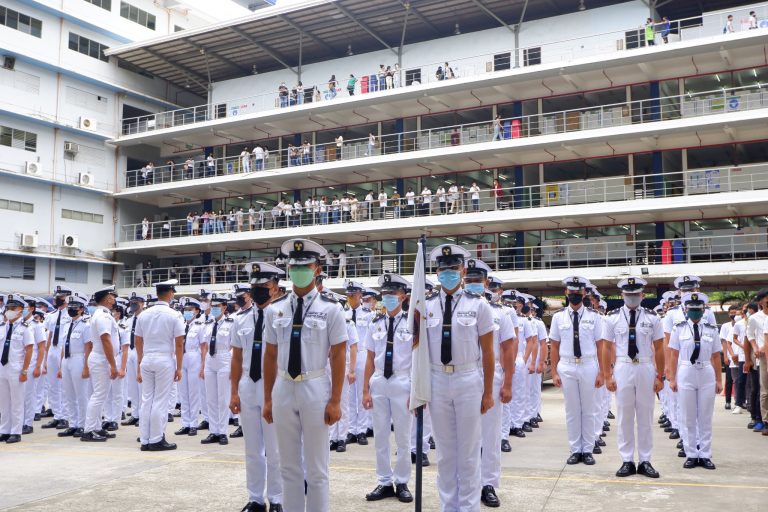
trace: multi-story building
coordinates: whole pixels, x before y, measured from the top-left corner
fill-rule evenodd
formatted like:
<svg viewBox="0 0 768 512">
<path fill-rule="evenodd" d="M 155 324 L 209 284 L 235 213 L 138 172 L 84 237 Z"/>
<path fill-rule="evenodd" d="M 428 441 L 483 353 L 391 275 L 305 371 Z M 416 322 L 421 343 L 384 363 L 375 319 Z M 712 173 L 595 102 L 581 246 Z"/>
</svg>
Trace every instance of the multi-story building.
<svg viewBox="0 0 768 512">
<path fill-rule="evenodd" d="M 143 112 L 125 112 L 108 143 L 115 147 L 116 229 L 99 248 L 122 264 L 118 284 L 126 290 L 173 276 L 192 292 L 201 286 L 222 290 L 245 278 L 237 263 L 252 259 L 276 259 L 281 241 L 298 235 L 318 239 L 337 255 L 344 250 L 346 274 L 370 283 L 383 270 L 411 273 L 418 236 L 426 233 L 430 246 L 448 242 L 464 245 L 514 286 L 541 292 L 560 290 L 560 278 L 577 271 L 603 286 L 628 273 L 645 274 L 652 283 L 666 285 L 675 274 L 697 274 L 711 286 L 735 287 L 765 281 L 768 252 L 768 150 L 768 89 L 768 5 L 736 1 L 670 2 L 650 9 L 644 1 L 524 2 L 457 0 L 395 2 L 380 0 L 308 1 L 300 5 L 267 7 L 234 20 L 108 49 L 104 55 L 204 98 L 198 105 L 171 110 L 160 104 L 146 104 Z M 330 287 L 341 286 L 338 257 L 331 262 Z M 326 197 L 326 205 L 314 207 L 311 200 Z"/>
</svg>

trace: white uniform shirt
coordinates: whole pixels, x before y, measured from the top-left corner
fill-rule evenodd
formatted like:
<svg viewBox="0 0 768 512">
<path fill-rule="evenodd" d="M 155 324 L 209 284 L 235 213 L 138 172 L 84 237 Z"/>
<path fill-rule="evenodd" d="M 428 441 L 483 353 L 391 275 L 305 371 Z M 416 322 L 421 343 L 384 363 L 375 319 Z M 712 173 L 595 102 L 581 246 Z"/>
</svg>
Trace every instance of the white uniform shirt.
<svg viewBox="0 0 768 512">
<path fill-rule="evenodd" d="M 188 330 L 185 326 L 186 333 L 185 337 L 184 350 L 186 352 L 196 352 L 200 350 L 200 346 L 203 342 L 203 337 L 207 327 L 207 322 L 202 315 L 201 316 L 192 320 L 188 325 Z M 212 321 L 208 321 L 208 323 L 213 323 Z"/>
<path fill-rule="evenodd" d="M 205 324 L 205 328 L 202 334 L 202 342 L 208 344 L 208 357 L 210 357 L 210 343 L 213 333 L 214 325 L 217 325 L 216 337 L 215 356 L 229 355 L 232 339 L 235 329 L 235 323 L 234 318 L 223 315 L 221 319 L 217 321 L 213 319 Z"/>
<path fill-rule="evenodd" d="M 392 368 L 393 372 L 410 371 L 412 358 L 413 336 L 408 330 L 408 322 L 407 315 L 402 310 L 393 317 L 393 341 Z M 371 321 L 364 340 L 366 349 L 374 354 L 374 366 L 376 371 L 384 372 L 387 346 L 388 342 L 387 338 L 390 315 L 378 315 Z"/>
<path fill-rule="evenodd" d="M 170 308 L 167 302 L 157 301 L 154 305 L 141 313 L 138 318 L 135 331 L 135 336 L 143 337 L 143 354 L 175 354 L 175 337 L 184 336 L 185 326 L 183 316 L 177 311 Z"/>
<path fill-rule="evenodd" d="M 748 320 L 746 333 L 749 340 L 756 340 L 758 347 L 762 348 L 764 345 L 764 334 L 765 322 L 768 318 L 764 312 L 758 310 L 758 312 L 750 316 Z"/>
<path fill-rule="evenodd" d="M 240 348 L 243 354 L 242 359 L 243 375 L 249 375 L 254 339 L 254 330 L 257 322 L 258 308 L 255 304 L 250 308 L 239 311 L 233 318 L 234 324 L 232 330 L 230 342 L 232 347 Z M 262 355 L 261 362 L 263 371 L 264 344 L 266 329 L 266 307 L 264 310 L 264 319 L 262 329 Z"/>
<path fill-rule="evenodd" d="M 20 371 L 23 367 L 26 347 L 34 344 L 34 329 L 30 322 L 24 322 L 20 316 L 13 324 L 10 341 L 7 366 Z M 8 331 L 11 325 L 8 321 L 4 321 L 0 326 L 0 355 L 3 350 Z"/>
<path fill-rule="evenodd" d="M 500 347 L 501 343 L 515 338 L 515 331 L 509 316 L 504 310 L 503 306 L 499 304 L 491 304 L 491 310 L 493 318 L 493 340 L 495 361 L 500 362 Z"/>
<path fill-rule="evenodd" d="M 669 347 L 679 351 L 679 362 L 689 362 L 693 353 L 695 345 L 694 337 L 693 322 L 689 320 L 676 323 L 670 336 Z M 722 352 L 722 346 L 718 336 L 719 332 L 716 326 L 706 323 L 702 320 L 699 324 L 700 332 L 700 350 L 697 362 L 709 362 L 713 353 Z"/>
<path fill-rule="evenodd" d="M 91 338 L 93 342 L 93 346 L 92 353 L 101 355 L 105 355 L 104 347 L 100 337 L 104 334 L 109 334 L 110 336 L 114 356 L 118 354 L 120 340 L 119 330 L 116 322 L 107 308 L 103 306 L 98 306 L 89 322 L 91 329 Z M 64 335 L 67 335 L 65 330 Z"/>
<path fill-rule="evenodd" d="M 303 322 L 301 332 L 301 373 L 307 373 L 320 370 L 326 367 L 331 346 L 347 342 L 348 338 L 343 309 L 339 303 L 314 289 L 303 297 Z M 294 311 L 297 305 L 297 297 L 293 291 L 271 304 L 266 308 L 264 341 L 269 344 L 278 345 L 278 354 L 277 365 L 280 370 L 287 371 L 290 351 L 290 342 Z"/>
<path fill-rule="evenodd" d="M 578 311 L 579 325 L 579 338 L 582 357 L 596 356 L 597 350 L 596 342 L 602 337 L 603 318 L 595 311 L 580 304 Z M 553 314 L 550 330 L 550 339 L 555 342 L 560 342 L 559 351 L 560 357 L 575 357 L 574 350 L 573 336 L 574 332 L 573 309 L 569 306 Z"/>
<path fill-rule="evenodd" d="M 664 333 L 671 333 L 673 326 L 680 322 L 686 320 L 685 312 L 683 306 L 677 306 L 667 311 L 663 321 Z M 717 322 L 711 309 L 706 308 L 702 320 L 705 321 L 711 325 L 717 327 Z"/>
<path fill-rule="evenodd" d="M 57 321 L 59 322 L 59 343 L 62 343 L 63 339 L 66 334 L 71 319 L 68 314 L 66 308 L 56 311 L 49 313 L 44 322 L 45 329 L 51 334 L 52 347 L 55 339 L 55 329 Z M 63 345 L 57 345 L 57 347 L 61 347 Z"/>
<path fill-rule="evenodd" d="M 81 317 L 74 322 L 69 342 L 70 343 L 69 347 L 70 357 L 81 356 L 85 354 L 85 345 L 92 342 L 90 323 Z M 62 352 L 65 352 L 66 340 L 68 332 L 66 332 L 62 340 Z"/>
<path fill-rule="evenodd" d="M 738 362 L 745 362 L 745 353 L 743 348 L 743 344 L 748 342 L 746 339 L 746 321 L 742 319 L 742 320 L 736 322 L 733 326 L 729 341 L 732 345 L 732 349 L 737 358 Z M 742 344 L 741 347 L 732 342 L 735 336 L 738 340 Z"/>
<path fill-rule="evenodd" d="M 479 338 L 493 330 L 493 315 L 491 311 L 491 307 L 484 298 L 467 293 L 460 289 L 454 293 L 452 303 L 452 319 L 451 323 L 452 333 L 452 359 L 450 364 L 457 365 L 463 365 L 473 363 L 480 363 L 481 354 Z M 443 314 L 446 295 L 443 290 L 426 300 L 427 323 L 427 331 L 429 343 L 430 361 L 434 364 L 441 364 L 441 349 Z"/>
<path fill-rule="evenodd" d="M 366 342 L 369 325 L 372 319 L 376 316 L 375 312 L 364 306 L 361 305 L 356 308 L 349 309 L 345 312 L 347 320 L 352 321 L 355 325 L 357 332 L 357 336 L 358 340 L 363 340 L 357 347 L 360 351 L 368 349 L 367 348 Z"/>
<path fill-rule="evenodd" d="M 639 306 L 636 310 L 636 342 L 638 351 L 637 358 L 654 358 L 653 342 L 657 340 L 663 340 L 664 334 L 660 319 L 655 313 Z M 602 338 L 616 345 L 616 357 L 628 357 L 629 341 L 629 325 L 631 310 L 625 305 L 608 313 L 603 320 Z"/>
</svg>

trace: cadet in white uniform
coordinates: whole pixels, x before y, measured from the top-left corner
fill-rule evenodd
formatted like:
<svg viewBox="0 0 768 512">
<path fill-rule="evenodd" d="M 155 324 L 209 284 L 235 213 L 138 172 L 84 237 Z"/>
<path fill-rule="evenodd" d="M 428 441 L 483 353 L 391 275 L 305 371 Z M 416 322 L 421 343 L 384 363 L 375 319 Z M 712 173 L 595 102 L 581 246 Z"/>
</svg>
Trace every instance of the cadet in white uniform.
<svg viewBox="0 0 768 512">
<path fill-rule="evenodd" d="M 563 280 L 569 305 L 553 315 L 550 332 L 553 383 L 558 387 L 562 387 L 565 399 L 567 429 L 571 454 L 567 461 L 568 465 L 582 462 L 588 465 L 596 464 L 592 453 L 595 442 L 595 409 L 598 405 L 595 399 L 595 389 L 603 385 L 601 353 L 602 319 L 598 313 L 582 304 L 588 282 L 584 277 L 572 276 Z"/>
<path fill-rule="evenodd" d="M 441 291 L 426 301 L 427 318 L 426 323 L 431 365 L 432 399 L 428 406 L 431 410 L 433 431 L 437 449 L 438 469 L 437 482 L 442 511 L 447 512 L 459 511 L 466 512 L 479 511 L 482 485 L 480 467 L 481 429 L 481 415 L 494 406 L 493 381 L 495 364 L 493 346 L 493 317 L 490 306 L 484 298 L 462 290 L 461 281 L 465 273 L 463 263 L 470 254 L 460 246 L 445 244 L 431 250 L 430 259 L 437 262 Z"/>
<path fill-rule="evenodd" d="M 181 377 L 185 325 L 182 315 L 168 306 L 174 297 L 176 280 L 170 280 L 156 284 L 157 300 L 149 309 L 142 313 L 137 322 L 135 336 L 139 376 L 142 391 L 141 420 L 139 424 L 141 451 L 159 451 L 176 449 L 176 445 L 165 440 L 164 434 L 168 419 L 168 408 L 172 384 L 179 381 Z"/>
<path fill-rule="evenodd" d="M 487 506 L 497 509 L 501 504 L 495 489 L 500 487 L 501 461 L 501 435 L 503 404 L 510 402 L 512 397 L 512 382 L 515 366 L 517 347 L 514 328 L 508 315 L 500 304 L 490 304 L 493 320 L 493 349 L 494 353 L 493 390 L 494 405 L 481 417 L 481 485 L 481 502 Z M 465 272 L 464 287 L 465 292 L 485 297 L 488 274 L 492 269 L 480 259 L 466 259 L 464 263 Z"/>
<path fill-rule="evenodd" d="M 370 412 L 365 409 L 362 404 L 365 368 L 367 357 L 365 338 L 369 324 L 375 315 L 374 311 L 364 303 L 363 298 L 365 287 L 361 282 L 346 280 L 345 285 L 348 307 L 346 318 L 356 326 L 358 342 L 356 348 L 358 352 L 355 361 L 354 375 L 355 379 L 354 384 L 350 385 L 349 396 L 349 432 L 346 438 L 346 444 L 357 443 L 361 445 L 368 445 L 366 433 L 369 426 Z"/>
<path fill-rule="evenodd" d="M 129 333 L 127 325 L 125 322 L 125 310 L 128 300 L 118 297 L 117 302 L 112 308 L 111 313 L 116 322 L 119 333 L 115 356 L 118 372 L 116 378 L 111 381 L 104 408 L 103 416 L 102 429 L 108 431 L 116 431 L 123 412 L 124 398 L 124 387 L 129 347 Z"/>
<path fill-rule="evenodd" d="M 370 323 L 364 342 L 367 348 L 366 367 L 364 375 L 363 402 L 365 409 L 372 410 L 374 431 L 379 433 L 373 438 L 376 450 L 376 469 L 378 484 L 375 489 L 366 495 L 366 501 L 375 501 L 395 496 L 400 501 L 406 503 L 413 501 L 413 497 L 407 486 L 410 476 L 410 450 L 411 416 L 408 406 L 411 384 L 411 358 L 413 347 L 413 335 L 408 329 L 407 314 L 402 308 L 409 282 L 399 275 L 387 273 L 378 278 L 386 314 L 376 316 Z M 397 455 L 394 472 L 391 463 L 389 434 L 390 425 L 393 425 Z"/>
<path fill-rule="evenodd" d="M 82 298 L 75 296 L 70 296 L 67 311 L 71 320 L 63 341 L 62 360 L 60 366 L 59 375 L 62 381 L 62 395 L 68 415 L 67 419 L 69 426 L 66 430 L 58 433 L 58 437 L 81 437 L 84 432 L 85 421 L 88 402 L 90 397 L 90 384 L 88 379 L 84 377 L 86 344 L 92 344 L 90 323 L 84 318 L 87 304 Z"/>
<path fill-rule="evenodd" d="M 243 507 L 243 512 L 265 512 L 265 489 L 270 512 L 282 512 L 283 489 L 275 425 L 267 422 L 263 416 L 264 400 L 264 378 L 263 365 L 265 350 L 264 342 L 266 309 L 271 302 L 280 297 L 279 280 L 286 273 L 274 265 L 258 262 L 245 265 L 249 268 L 250 286 L 235 285 L 235 293 L 242 308 L 235 314 L 235 325 L 232 337 L 231 391 L 230 410 L 235 414 L 241 414 L 241 427 L 244 435 L 246 459 L 246 485 L 250 501 Z"/>
<path fill-rule="evenodd" d="M 538 428 L 541 421 L 540 409 L 541 405 L 541 401 L 542 379 L 545 368 L 548 355 L 548 334 L 546 326 L 538 315 L 539 307 L 532 301 L 529 305 L 531 309 L 531 314 L 530 318 L 536 333 L 537 333 L 538 345 L 537 355 L 535 363 L 535 372 L 530 375 L 531 383 L 529 387 L 528 402 L 528 410 L 530 418 L 529 422 L 533 428 Z"/>
<path fill-rule="evenodd" d="M 330 450 L 341 453 L 346 452 L 346 440 L 348 436 L 349 428 L 349 397 L 351 388 L 357 380 L 356 367 L 356 360 L 358 356 L 358 339 L 357 328 L 350 318 L 346 318 L 346 327 L 348 339 L 345 363 L 345 377 L 342 390 L 341 406 L 342 410 L 341 418 L 329 428 Z M 342 305 L 346 315 L 346 296 L 332 292 L 327 292 L 323 291 L 323 293 L 328 293 Z"/>
<path fill-rule="evenodd" d="M 28 372 L 32 358 L 34 341 L 34 328 L 22 318 L 24 303 L 18 295 L 9 294 L 6 299 L 6 309 L 4 315 L 4 321 L 0 322 L 0 341 L 2 345 L 0 352 L 0 442 L 11 444 L 21 441 L 23 422 L 25 390 L 25 383 L 28 379 Z"/>
<path fill-rule="evenodd" d="M 209 420 L 209 434 L 205 439 L 201 440 L 201 444 L 211 444 L 216 443 L 222 445 L 228 444 L 227 426 L 229 422 L 231 354 L 231 337 L 234 331 L 234 319 L 224 314 L 228 297 L 224 294 L 210 293 L 208 297 L 210 301 L 210 316 L 211 322 L 206 324 L 206 328 L 203 337 L 203 346 L 207 346 L 204 369 L 207 406 Z"/>
<path fill-rule="evenodd" d="M 141 386 L 138 381 L 137 377 L 138 373 L 138 363 L 135 345 L 136 327 L 139 315 L 144 311 L 145 302 L 147 298 L 144 295 L 138 294 L 134 290 L 129 299 L 129 310 L 132 314 L 127 323 L 129 348 L 125 381 L 125 389 L 128 400 L 131 402 L 131 417 L 121 423 L 124 425 L 139 425 L 141 403 Z"/>
<path fill-rule="evenodd" d="M 688 292 L 681 297 L 685 307 L 687 319 L 675 324 L 670 337 L 669 350 L 675 363 L 671 364 L 670 388 L 678 394 L 681 433 L 687 458 L 682 467 L 689 469 L 699 466 L 714 471 L 715 466 L 711 459 L 712 429 L 712 420 L 715 397 L 722 392 L 721 359 L 722 346 L 719 340 L 717 327 L 703 319 L 708 297 L 701 292 Z"/>
<path fill-rule="evenodd" d="M 526 438 L 525 432 L 532 433 L 532 426 L 529 421 L 526 409 L 530 381 L 528 375 L 533 372 L 532 362 L 537 351 L 537 335 L 534 325 L 526 315 L 528 309 L 526 305 L 527 300 L 526 295 L 515 291 L 514 296 L 514 309 L 511 313 L 517 320 L 520 340 L 516 354 L 515 367 L 513 379 L 513 386 L 512 399 L 509 404 L 509 434 L 515 437 Z"/>
<path fill-rule="evenodd" d="M 72 294 L 72 290 L 66 287 L 58 285 L 53 289 L 54 304 L 57 309 L 48 315 L 45 325 L 48 335 L 43 372 L 47 376 L 48 398 L 49 405 L 54 415 L 53 419 L 41 426 L 44 429 L 51 428 L 64 429 L 68 427 L 65 419 L 66 413 L 63 407 L 61 396 L 61 381 L 57 378 L 61 356 L 61 341 L 66 332 L 70 318 L 65 311 L 68 297 Z"/>
<path fill-rule="evenodd" d="M 643 278 L 629 277 L 620 281 L 617 286 L 622 292 L 623 306 L 610 312 L 604 320 L 602 337 L 607 343 L 604 353 L 604 364 L 605 380 L 608 390 L 616 393 L 618 430 L 617 441 L 622 464 L 615 476 L 622 477 L 638 474 L 651 478 L 659 478 L 659 474 L 650 463 L 653 445 L 652 428 L 655 394 L 662 389 L 662 376 L 664 368 L 663 329 L 656 313 L 640 306 L 643 298 L 643 290 L 647 283 Z M 640 465 L 635 466 L 634 457 L 636 447 Z M 637 442 L 635 442 L 635 425 L 637 425 Z"/>
<path fill-rule="evenodd" d="M 181 405 L 181 415 L 182 427 L 173 434 L 178 435 L 196 436 L 198 428 L 198 417 L 201 405 L 200 381 L 204 376 L 204 363 L 207 346 L 204 342 L 203 337 L 206 327 L 205 320 L 201 318 L 201 312 L 202 306 L 198 300 L 191 298 L 186 298 L 184 304 L 184 311 L 183 315 L 186 322 L 185 331 L 185 341 L 183 351 L 182 377 L 178 387 L 178 394 Z"/>
<path fill-rule="evenodd" d="M 32 329 L 35 342 L 33 345 L 33 355 L 30 364 L 31 371 L 25 384 L 25 395 L 24 418 L 22 432 L 24 435 L 33 433 L 33 424 L 35 416 L 40 410 L 37 406 L 37 395 L 36 388 L 38 379 L 42 374 L 42 361 L 45 350 L 45 345 L 47 337 L 43 324 L 37 317 L 36 313 L 43 313 L 36 311 L 37 303 L 41 301 L 46 302 L 42 299 L 31 297 L 24 297 L 27 307 L 24 311 L 24 321 L 29 324 Z"/>
<path fill-rule="evenodd" d="M 91 317 L 89 321 L 91 332 L 91 339 L 90 350 L 86 347 L 86 364 L 93 388 L 87 407 L 83 434 L 79 439 L 84 442 L 103 442 L 110 438 L 114 438 L 115 434 L 109 433 L 102 428 L 101 419 L 111 381 L 117 377 L 118 373 L 116 358 L 119 336 L 117 324 L 111 314 L 111 310 L 115 303 L 117 296 L 114 285 L 95 291 L 92 300 L 97 306 L 94 311 L 90 306 Z"/>
<path fill-rule="evenodd" d="M 267 343 L 264 359 L 264 417 L 270 423 L 274 420 L 276 428 L 284 490 L 284 508 L 292 512 L 297 511 L 325 512 L 329 510 L 328 447 L 328 427 L 339 421 L 341 414 L 340 401 L 344 378 L 347 334 L 343 310 L 337 301 L 318 292 L 314 278 L 322 271 L 318 261 L 326 257 L 327 251 L 317 243 L 303 239 L 292 239 L 283 243 L 281 253 L 289 255 L 288 272 L 294 290 L 273 303 L 266 309 L 264 338 Z M 330 356 L 331 376 L 326 368 Z M 305 470 L 307 491 L 305 496 Z"/>
</svg>

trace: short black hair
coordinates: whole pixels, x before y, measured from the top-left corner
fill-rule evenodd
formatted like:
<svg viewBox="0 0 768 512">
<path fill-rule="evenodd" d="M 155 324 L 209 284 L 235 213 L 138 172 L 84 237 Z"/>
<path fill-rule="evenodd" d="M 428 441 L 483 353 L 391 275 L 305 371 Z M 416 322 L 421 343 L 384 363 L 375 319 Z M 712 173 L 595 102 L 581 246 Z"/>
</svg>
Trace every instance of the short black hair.
<svg viewBox="0 0 768 512">
<path fill-rule="evenodd" d="M 755 300 L 758 302 L 762 301 L 767 295 L 768 297 L 768 288 L 761 288 L 757 293 Z"/>
<path fill-rule="evenodd" d="M 737 304 L 734 304 L 729 306 L 728 311 L 740 310 L 741 308 L 741 306 Z"/>
<path fill-rule="evenodd" d="M 747 309 L 748 309 L 756 313 L 757 312 L 759 311 L 759 307 L 757 303 L 757 302 L 754 302 L 754 301 L 747 304 Z"/>
</svg>

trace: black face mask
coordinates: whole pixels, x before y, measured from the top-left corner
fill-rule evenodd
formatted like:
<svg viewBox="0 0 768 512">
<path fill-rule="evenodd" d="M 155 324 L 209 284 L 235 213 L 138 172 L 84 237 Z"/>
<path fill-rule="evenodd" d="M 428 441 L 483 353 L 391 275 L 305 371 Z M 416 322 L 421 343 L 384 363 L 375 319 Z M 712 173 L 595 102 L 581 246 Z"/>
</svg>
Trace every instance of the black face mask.
<svg viewBox="0 0 768 512">
<path fill-rule="evenodd" d="M 231 314 L 235 312 L 235 304 L 229 303 L 228 303 L 226 307 L 226 312 L 229 314 Z"/>
<path fill-rule="evenodd" d="M 65 299 L 60 297 L 56 297 L 55 299 L 54 297 L 54 305 L 58 308 L 64 305 L 65 303 Z"/>
<path fill-rule="evenodd" d="M 575 293 L 571 293 L 567 295 L 568 302 L 572 305 L 578 305 L 582 303 L 584 299 L 584 298 L 581 294 Z"/>
<path fill-rule="evenodd" d="M 246 301 L 245 297 L 241 295 L 241 296 L 236 297 L 236 303 L 240 308 L 244 308 L 246 304 Z"/>
<path fill-rule="evenodd" d="M 530 307 L 526 305 L 521 308 L 521 313 L 524 315 L 528 315 L 530 311 Z"/>
<path fill-rule="evenodd" d="M 270 298 L 270 292 L 269 288 L 257 287 L 253 287 L 251 290 L 251 294 L 253 299 L 258 305 L 262 305 L 266 303 Z"/>
<path fill-rule="evenodd" d="M 79 308 L 68 308 L 67 310 L 68 314 L 71 318 L 75 318 L 79 313 Z"/>
</svg>

